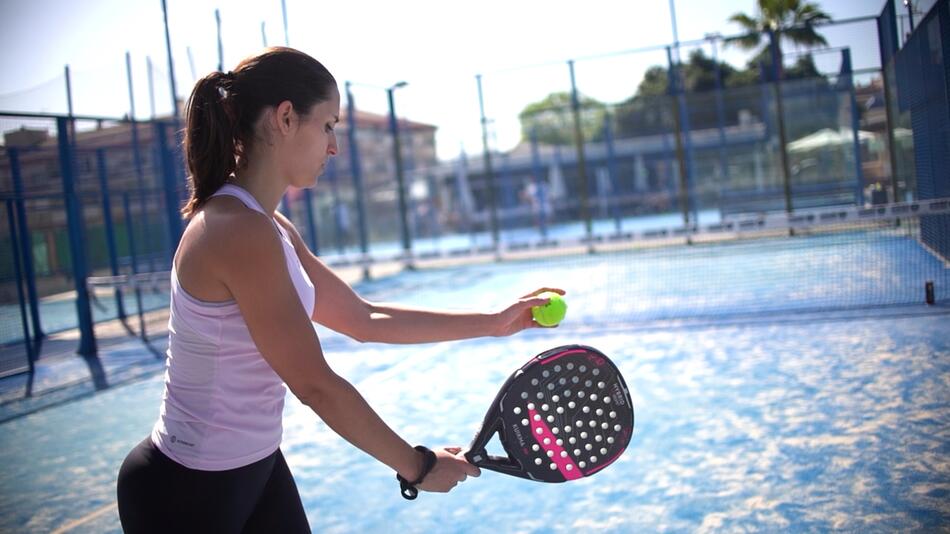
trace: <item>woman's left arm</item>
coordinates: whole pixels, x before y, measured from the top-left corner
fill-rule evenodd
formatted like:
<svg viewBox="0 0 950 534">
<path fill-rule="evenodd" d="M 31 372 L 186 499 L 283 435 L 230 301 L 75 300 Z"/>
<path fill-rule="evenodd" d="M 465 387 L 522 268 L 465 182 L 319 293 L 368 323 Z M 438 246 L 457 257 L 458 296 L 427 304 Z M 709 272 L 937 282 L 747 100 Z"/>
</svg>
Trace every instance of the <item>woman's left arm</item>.
<svg viewBox="0 0 950 534">
<path fill-rule="evenodd" d="M 293 224 L 278 212 L 276 219 L 288 232 L 301 263 L 317 290 L 317 296 L 311 320 L 362 342 L 405 343 L 422 343 L 463 339 L 486 336 L 507 336 L 528 328 L 541 327 L 532 318 L 530 307 L 546 304 L 548 299 L 536 296 L 542 292 L 551 291 L 564 294 L 563 290 L 556 288 L 541 288 L 523 296 L 502 310 L 491 312 L 447 311 L 417 308 L 401 305 L 375 303 L 365 300 L 308 249 Z"/>
</svg>

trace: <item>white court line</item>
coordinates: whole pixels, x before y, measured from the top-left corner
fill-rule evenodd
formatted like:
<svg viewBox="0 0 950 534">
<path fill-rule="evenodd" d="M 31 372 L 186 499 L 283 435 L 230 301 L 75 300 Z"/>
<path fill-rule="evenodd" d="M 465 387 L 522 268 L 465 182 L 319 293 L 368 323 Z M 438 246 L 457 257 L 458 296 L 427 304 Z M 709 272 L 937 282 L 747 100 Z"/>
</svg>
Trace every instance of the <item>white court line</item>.
<svg viewBox="0 0 950 534">
<path fill-rule="evenodd" d="M 113 502 L 80 518 L 72 521 L 52 531 L 51 534 L 62 534 L 91 521 L 109 512 L 117 507 L 117 502 Z"/>
</svg>

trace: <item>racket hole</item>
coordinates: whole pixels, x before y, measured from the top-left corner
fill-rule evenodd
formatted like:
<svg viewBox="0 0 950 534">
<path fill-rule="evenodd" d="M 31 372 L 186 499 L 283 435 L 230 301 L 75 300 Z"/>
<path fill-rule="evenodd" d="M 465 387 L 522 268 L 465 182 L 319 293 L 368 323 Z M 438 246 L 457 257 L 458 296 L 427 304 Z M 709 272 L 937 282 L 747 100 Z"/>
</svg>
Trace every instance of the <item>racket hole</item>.
<svg viewBox="0 0 950 534">
<path fill-rule="evenodd" d="M 543 433 L 543 429 L 539 427 L 539 428 L 536 429 L 536 434 L 540 435 L 541 434 Z"/>
<path fill-rule="evenodd" d="M 608 444 L 613 444 L 615 440 L 614 439 L 613 437 L 607 437 L 607 440 L 606 440 Z"/>
<path fill-rule="evenodd" d="M 609 396 L 604 396 L 603 399 L 604 403 L 608 403 L 608 405 L 611 401 Z"/>
<path fill-rule="evenodd" d="M 588 436 L 587 432 L 581 432 L 580 436 L 582 439 L 586 439 Z"/>
<path fill-rule="evenodd" d="M 527 392 L 522 392 L 521 394 L 521 398 L 526 400 L 528 397 L 529 396 Z"/>
<path fill-rule="evenodd" d="M 579 449 L 574 449 L 574 455 L 579 457 L 581 454 L 581 450 Z"/>
<path fill-rule="evenodd" d="M 600 453 L 602 456 L 607 454 L 607 449 L 605 448 L 601 448 L 600 451 Z"/>
<path fill-rule="evenodd" d="M 543 440 L 543 444 L 546 445 L 550 445 L 551 441 L 550 438 L 544 438 Z"/>
<path fill-rule="evenodd" d="M 533 378 L 531 381 L 532 386 L 538 386 L 540 382 L 537 378 Z"/>
<path fill-rule="evenodd" d="M 562 377 L 562 378 L 559 379 L 558 383 L 561 385 L 565 385 L 567 381 L 566 380 L 566 379 Z"/>
<path fill-rule="evenodd" d="M 558 395 L 554 395 L 552 398 L 552 401 L 556 403 L 559 402 L 560 398 Z"/>
<path fill-rule="evenodd" d="M 537 452 L 540 450 L 540 446 L 537 444 L 533 444 L 532 446 L 532 450 L 535 452 Z"/>
<path fill-rule="evenodd" d="M 591 401 L 596 401 L 598 397 L 597 394 L 593 393 L 590 396 Z"/>
<path fill-rule="evenodd" d="M 578 464 L 579 467 L 581 468 L 585 468 L 586 466 L 586 462 L 582 461 L 581 460 Z"/>
<path fill-rule="evenodd" d="M 621 425 L 618 424 L 614 426 L 614 430 L 618 432 L 622 429 Z"/>
<path fill-rule="evenodd" d="M 550 376 L 550 372 L 546 370 L 542 372 L 542 376 L 543 378 L 547 378 Z"/>
<path fill-rule="evenodd" d="M 536 421 L 540 421 L 541 419 L 541 415 L 539 414 L 535 414 L 533 417 L 534 420 Z"/>
<path fill-rule="evenodd" d="M 547 420 L 549 423 L 553 423 L 555 418 L 554 417 L 549 415 L 547 418 Z"/>
<path fill-rule="evenodd" d="M 542 404 L 541 409 L 542 411 L 546 411 L 549 409 L 549 405 L 545 403 L 546 404 Z"/>
<path fill-rule="evenodd" d="M 592 420 L 589 421 L 589 426 L 592 428 L 596 427 L 597 424 L 596 421 Z M 606 423 L 605 424 L 606 426 Z"/>
<path fill-rule="evenodd" d="M 583 413 L 589 413 L 590 411 L 590 407 L 588 406 L 584 406 L 582 409 Z"/>
<path fill-rule="evenodd" d="M 598 388 L 603 389 L 605 388 L 605 383 L 603 382 L 598 382 Z"/>
<path fill-rule="evenodd" d="M 603 409 L 598 408 L 595 413 L 599 416 L 602 416 L 604 412 Z"/>
<path fill-rule="evenodd" d="M 577 384 L 579 381 L 579 377 L 575 376 L 571 378 L 571 382 L 575 384 Z"/>
<path fill-rule="evenodd" d="M 523 426 L 528 426 L 529 424 L 529 423 L 528 419 L 522 419 L 521 423 L 522 423 Z"/>
<path fill-rule="evenodd" d="M 582 365 L 579 367 L 579 371 L 582 373 L 586 372 L 587 369 L 586 366 Z"/>
<path fill-rule="evenodd" d="M 552 429 L 552 434 L 557 435 L 559 433 L 559 429 L 555 427 L 553 428 Z"/>
<path fill-rule="evenodd" d="M 590 459 L 591 463 L 596 463 L 597 461 L 597 456 L 591 456 Z"/>
<path fill-rule="evenodd" d="M 536 395 L 537 399 L 543 399 L 544 395 L 543 396 L 543 392 L 538 392 Z"/>
<path fill-rule="evenodd" d="M 569 370 L 573 370 L 574 366 L 574 364 L 573 363 L 569 363 L 566 365 L 566 369 Z"/>
<path fill-rule="evenodd" d="M 566 470 L 569 471 L 573 470 L 573 465 L 571 464 L 567 464 L 565 467 Z"/>
<path fill-rule="evenodd" d="M 541 465 L 543 462 L 544 461 L 540 458 L 536 458 L 535 460 L 535 464 L 537 465 Z"/>
<path fill-rule="evenodd" d="M 576 403 L 574 401 L 570 401 L 569 403 L 568 401 L 568 407 L 572 409 L 573 409 L 576 407 Z"/>
<path fill-rule="evenodd" d="M 591 380 L 586 380 L 585 382 L 585 386 L 589 388 L 590 387 L 594 384 L 593 383 Z"/>
<path fill-rule="evenodd" d="M 585 392 L 583 391 L 579 391 L 577 394 L 578 397 L 580 398 L 584 398 L 585 394 Z"/>
<path fill-rule="evenodd" d="M 596 368 L 595 367 L 592 371 L 592 373 L 594 376 L 598 376 L 600 374 L 600 370 Z"/>
<path fill-rule="evenodd" d="M 521 408 L 519 407 L 514 407 L 513 412 L 513 413 L 517 415 L 521 413 Z"/>
<path fill-rule="evenodd" d="M 535 407 L 534 403 L 528 403 L 527 405 L 527 409 L 530 410 L 534 410 L 535 408 Z"/>
<path fill-rule="evenodd" d="M 555 365 L 554 370 L 556 372 L 560 372 L 561 370 L 561 366 L 559 365 Z"/>
<path fill-rule="evenodd" d="M 572 437 L 570 437 L 568 441 L 569 441 L 570 444 L 576 444 L 576 438 Z"/>
<path fill-rule="evenodd" d="M 550 469 L 552 470 L 556 470 L 557 469 L 557 465 L 555 463 L 551 463 L 550 465 Z"/>
<path fill-rule="evenodd" d="M 616 412 L 614 411 L 609 412 L 609 418 L 615 418 L 616 416 Z"/>
<path fill-rule="evenodd" d="M 559 438 L 554 442 L 559 446 L 562 446 L 563 444 L 563 440 Z"/>
<path fill-rule="evenodd" d="M 603 439 L 604 438 L 600 435 L 596 435 L 595 437 L 595 441 L 597 442 L 601 442 Z"/>
<path fill-rule="evenodd" d="M 564 428 L 564 430 L 566 433 L 570 433 L 572 427 L 570 425 L 566 425 Z"/>
<path fill-rule="evenodd" d="M 571 390 L 567 389 L 566 389 L 563 394 L 566 397 L 570 397 L 571 395 Z"/>
<path fill-rule="evenodd" d="M 555 385 L 552 383 L 551 383 L 547 385 L 547 389 L 553 391 L 555 389 Z"/>
<path fill-rule="evenodd" d="M 560 455 L 562 458 L 566 458 L 568 455 L 567 451 L 563 451 L 563 449 L 560 453 Z"/>
<path fill-rule="evenodd" d="M 552 450 L 547 450 L 546 453 L 548 457 L 553 457 L 554 455 L 554 451 Z"/>
<path fill-rule="evenodd" d="M 564 412 L 564 408 L 560 406 L 559 405 L 556 409 L 556 412 L 559 414 L 563 414 Z"/>
</svg>

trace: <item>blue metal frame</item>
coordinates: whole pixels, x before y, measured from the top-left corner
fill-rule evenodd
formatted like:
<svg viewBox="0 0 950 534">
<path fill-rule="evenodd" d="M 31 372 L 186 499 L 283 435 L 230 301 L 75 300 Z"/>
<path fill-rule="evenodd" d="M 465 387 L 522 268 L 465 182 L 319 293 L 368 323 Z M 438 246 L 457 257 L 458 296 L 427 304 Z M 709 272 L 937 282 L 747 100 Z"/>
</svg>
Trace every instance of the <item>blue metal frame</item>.
<svg viewBox="0 0 950 534">
<path fill-rule="evenodd" d="M 61 117 L 56 120 L 60 163 L 65 204 L 67 215 L 70 250 L 72 261 L 72 272 L 76 293 L 76 303 L 80 334 L 80 344 L 77 352 L 85 357 L 94 358 L 97 353 L 96 341 L 94 335 L 92 315 L 86 282 L 87 278 L 84 231 L 81 203 L 75 188 L 72 141 L 70 137 L 70 120 L 66 117 Z"/>
</svg>

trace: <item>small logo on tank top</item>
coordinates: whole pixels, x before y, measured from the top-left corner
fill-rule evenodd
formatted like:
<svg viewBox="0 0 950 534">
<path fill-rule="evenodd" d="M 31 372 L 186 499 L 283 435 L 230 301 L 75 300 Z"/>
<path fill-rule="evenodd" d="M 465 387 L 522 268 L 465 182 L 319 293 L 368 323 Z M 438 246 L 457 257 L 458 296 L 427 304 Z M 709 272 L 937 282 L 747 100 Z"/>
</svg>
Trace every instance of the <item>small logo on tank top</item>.
<svg viewBox="0 0 950 534">
<path fill-rule="evenodd" d="M 189 446 L 187 447 L 192 447 L 195 445 L 192 443 L 190 443 L 183 440 L 178 439 L 176 435 L 172 435 L 170 439 L 171 443 L 174 444 L 179 443 L 182 445 Z"/>
</svg>

